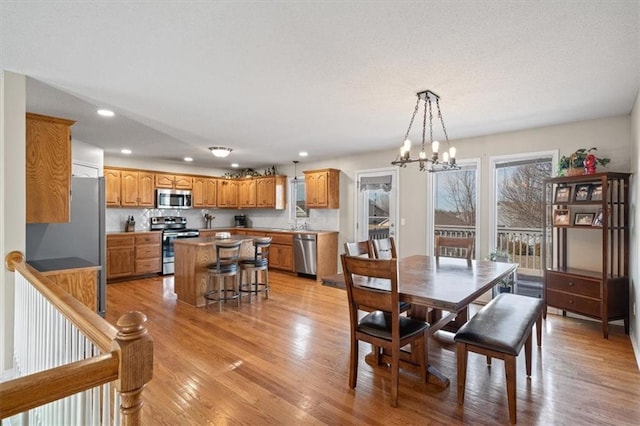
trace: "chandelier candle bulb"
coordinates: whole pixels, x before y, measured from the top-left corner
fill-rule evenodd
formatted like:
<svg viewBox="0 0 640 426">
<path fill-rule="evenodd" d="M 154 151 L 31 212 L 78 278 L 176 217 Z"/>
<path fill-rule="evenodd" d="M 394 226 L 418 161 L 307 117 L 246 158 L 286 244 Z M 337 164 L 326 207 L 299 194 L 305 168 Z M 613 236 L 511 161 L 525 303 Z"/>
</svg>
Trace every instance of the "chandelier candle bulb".
<svg viewBox="0 0 640 426">
<path fill-rule="evenodd" d="M 450 162 L 449 161 L 449 154 L 448 152 L 444 152 L 443 155 L 443 161 L 446 163 Z"/>
<path fill-rule="evenodd" d="M 449 155 L 453 161 L 454 158 L 455 160 L 456 154 L 456 148 L 454 147 L 450 147 L 449 151 Z"/>
<path fill-rule="evenodd" d="M 439 142 L 437 141 L 433 141 L 432 144 L 432 152 L 437 154 L 439 150 Z"/>
</svg>

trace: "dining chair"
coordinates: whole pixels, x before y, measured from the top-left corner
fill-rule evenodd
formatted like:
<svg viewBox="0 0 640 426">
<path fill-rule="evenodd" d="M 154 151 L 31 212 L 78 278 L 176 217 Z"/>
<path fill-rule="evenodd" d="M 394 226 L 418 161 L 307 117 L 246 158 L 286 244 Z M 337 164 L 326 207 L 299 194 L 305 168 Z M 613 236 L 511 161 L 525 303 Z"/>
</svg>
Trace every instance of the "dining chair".
<svg viewBox="0 0 640 426">
<path fill-rule="evenodd" d="M 269 259 L 269 250 L 272 239 L 271 237 L 261 237 L 253 239 L 254 256 L 240 259 L 239 263 L 241 271 L 239 288 L 240 292 L 248 293 L 248 300 L 251 304 L 252 294 L 258 295 L 260 291 L 264 291 L 264 298 L 268 299 L 270 290 L 269 281 L 268 263 Z M 244 282 L 244 278 L 248 275 L 247 283 Z M 260 275 L 263 274 L 263 279 L 260 283 Z"/>
<path fill-rule="evenodd" d="M 470 264 L 473 257 L 474 238 L 458 237 L 445 237 L 438 234 L 435 238 L 435 256 L 438 260 L 440 256 L 451 257 L 462 257 L 459 252 L 464 252 L 464 256 Z"/>
<path fill-rule="evenodd" d="M 347 255 L 352 256 L 356 256 L 372 258 L 373 256 L 373 250 L 371 244 L 371 240 L 363 240 L 365 241 L 351 242 L 344 242 L 344 250 Z"/>
<path fill-rule="evenodd" d="M 384 349 L 391 354 L 391 405 L 397 408 L 398 400 L 400 349 L 410 343 L 412 352 L 418 362 L 421 380 L 426 383 L 428 362 L 427 333 L 429 326 L 427 322 L 400 315 L 399 303 L 397 259 L 371 259 L 342 254 L 341 258 L 348 297 L 350 320 L 350 343 L 349 387 L 355 389 L 357 382 L 359 347 L 359 341 L 363 341 Z M 359 319 L 359 306 L 365 306 L 375 309 Z M 375 288 L 366 284 L 380 286 Z"/>
<path fill-rule="evenodd" d="M 394 237 L 389 237 L 387 238 L 370 240 L 372 245 L 374 254 L 373 257 L 378 259 L 382 259 L 397 258 L 397 254 L 395 242 Z"/>
</svg>

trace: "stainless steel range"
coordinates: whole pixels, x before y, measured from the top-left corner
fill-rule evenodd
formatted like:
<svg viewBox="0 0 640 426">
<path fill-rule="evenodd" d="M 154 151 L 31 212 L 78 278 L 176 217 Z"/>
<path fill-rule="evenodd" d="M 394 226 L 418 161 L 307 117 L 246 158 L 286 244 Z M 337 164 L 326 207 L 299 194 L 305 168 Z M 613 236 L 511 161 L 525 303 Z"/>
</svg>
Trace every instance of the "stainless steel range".
<svg viewBox="0 0 640 426">
<path fill-rule="evenodd" d="M 199 237 L 199 231 L 196 229 L 187 229 L 187 217 L 171 216 L 151 217 L 151 230 L 162 230 L 162 247 L 163 275 L 174 274 L 174 250 L 173 243 L 176 238 L 192 238 Z"/>
</svg>

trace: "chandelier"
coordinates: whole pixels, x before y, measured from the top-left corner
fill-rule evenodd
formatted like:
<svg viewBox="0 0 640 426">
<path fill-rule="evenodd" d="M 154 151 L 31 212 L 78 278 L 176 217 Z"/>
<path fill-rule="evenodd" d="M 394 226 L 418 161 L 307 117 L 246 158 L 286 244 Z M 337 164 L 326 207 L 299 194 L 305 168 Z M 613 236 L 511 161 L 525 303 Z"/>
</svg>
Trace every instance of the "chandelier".
<svg viewBox="0 0 640 426">
<path fill-rule="evenodd" d="M 427 171 L 432 172 L 460 169 L 455 160 L 456 152 L 456 148 L 450 145 L 445 125 L 442 116 L 439 103 L 440 96 L 429 90 L 417 93 L 417 101 L 407 130 L 400 151 L 400 155 L 390 164 L 405 167 L 409 163 L 418 163 L 420 171 L 427 170 L 426 163 L 432 163 Z M 424 107 L 421 148 L 417 158 L 411 159 L 411 143 L 409 136 L 414 120 L 419 110 L 421 100 L 424 102 Z M 442 154 L 441 161 L 439 155 L 440 142 L 433 139 L 433 116 L 432 103 L 434 99 L 435 101 L 438 117 L 441 123 L 448 150 Z M 429 121 L 429 139 L 431 147 L 431 155 L 429 158 L 425 150 L 427 118 L 427 112 Z"/>
<path fill-rule="evenodd" d="M 216 157 L 223 158 L 228 156 L 232 150 L 231 148 L 216 146 L 218 147 L 210 147 L 209 149 L 214 156 Z"/>
</svg>

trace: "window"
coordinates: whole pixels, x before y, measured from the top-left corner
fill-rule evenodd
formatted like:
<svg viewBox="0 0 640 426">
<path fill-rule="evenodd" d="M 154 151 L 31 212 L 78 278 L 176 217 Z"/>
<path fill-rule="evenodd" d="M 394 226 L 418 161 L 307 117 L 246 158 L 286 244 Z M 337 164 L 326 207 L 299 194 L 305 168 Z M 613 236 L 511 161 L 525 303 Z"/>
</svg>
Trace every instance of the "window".
<svg viewBox="0 0 640 426">
<path fill-rule="evenodd" d="M 293 201 L 289 203 L 290 209 L 290 220 L 294 221 L 297 219 L 309 217 L 309 210 L 306 206 L 305 195 L 305 183 L 304 178 L 295 178 L 290 180 L 290 195 L 289 199 Z"/>
<path fill-rule="evenodd" d="M 479 162 L 458 163 L 462 169 L 431 174 L 432 182 L 433 233 L 428 246 L 433 247 L 435 236 L 440 235 L 454 237 L 469 237 L 476 238 L 476 245 L 475 250 L 477 250 L 477 231 L 476 226 L 477 220 L 478 178 L 477 174 Z"/>
</svg>

